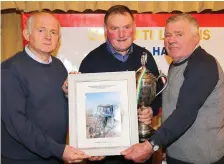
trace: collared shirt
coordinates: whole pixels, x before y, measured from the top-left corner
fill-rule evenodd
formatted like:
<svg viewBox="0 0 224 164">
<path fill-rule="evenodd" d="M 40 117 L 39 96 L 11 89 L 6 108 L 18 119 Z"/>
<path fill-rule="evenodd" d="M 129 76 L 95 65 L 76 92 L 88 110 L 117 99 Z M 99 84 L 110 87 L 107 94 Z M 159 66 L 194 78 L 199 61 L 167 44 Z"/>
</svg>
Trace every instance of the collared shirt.
<svg viewBox="0 0 224 164">
<path fill-rule="evenodd" d="M 36 57 L 36 55 L 32 52 L 30 50 L 26 44 L 25 49 L 26 53 L 33 59 L 38 62 L 44 64 L 49 64 L 52 62 L 52 58 L 53 57 L 49 56 L 49 60 L 47 61 L 43 61 Z"/>
<path fill-rule="evenodd" d="M 128 59 L 129 55 L 133 52 L 133 45 L 131 45 L 126 55 L 122 55 L 115 51 L 110 42 L 108 40 L 106 41 L 107 49 L 114 57 L 123 62 L 124 62 Z"/>
</svg>

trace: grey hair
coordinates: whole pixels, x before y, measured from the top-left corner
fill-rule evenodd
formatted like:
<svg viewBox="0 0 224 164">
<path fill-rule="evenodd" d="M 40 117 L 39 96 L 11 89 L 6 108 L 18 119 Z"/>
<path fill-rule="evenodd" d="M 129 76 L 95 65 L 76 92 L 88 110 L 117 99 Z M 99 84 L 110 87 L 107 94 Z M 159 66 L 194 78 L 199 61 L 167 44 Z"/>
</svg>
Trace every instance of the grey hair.
<svg viewBox="0 0 224 164">
<path fill-rule="evenodd" d="M 32 27 L 31 27 L 33 22 L 34 16 L 35 15 L 31 15 L 28 19 L 26 23 L 26 27 L 29 33 L 30 35 L 32 31 Z"/>
<path fill-rule="evenodd" d="M 28 31 L 30 35 L 32 31 L 32 27 L 33 21 L 34 19 L 36 14 L 44 13 L 54 15 L 48 12 L 39 11 L 41 12 L 36 12 L 29 17 L 26 23 L 26 28 Z M 59 28 L 59 35 L 61 33 L 60 22 L 59 23 L 58 19 L 54 18 L 57 20 Z"/>
<path fill-rule="evenodd" d="M 166 25 L 170 23 L 175 22 L 182 20 L 187 20 L 192 26 L 192 32 L 197 35 L 199 35 L 199 25 L 197 19 L 192 16 L 188 14 L 182 13 L 184 14 L 177 14 L 170 17 L 168 19 L 166 22 Z"/>
</svg>

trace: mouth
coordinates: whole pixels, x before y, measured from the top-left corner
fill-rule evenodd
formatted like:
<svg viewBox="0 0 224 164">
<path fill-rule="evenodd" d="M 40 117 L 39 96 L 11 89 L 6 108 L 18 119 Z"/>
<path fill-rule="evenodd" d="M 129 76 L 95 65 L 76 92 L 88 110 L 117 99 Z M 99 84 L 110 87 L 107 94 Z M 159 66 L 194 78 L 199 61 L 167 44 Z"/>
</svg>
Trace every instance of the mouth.
<svg viewBox="0 0 224 164">
<path fill-rule="evenodd" d="M 44 45 L 48 46 L 52 45 L 49 43 L 43 43 Z"/>
<path fill-rule="evenodd" d="M 124 42 L 128 39 L 119 39 L 116 41 L 120 42 Z"/>
<path fill-rule="evenodd" d="M 176 50 L 180 48 L 177 47 L 169 47 L 169 50 Z"/>
</svg>

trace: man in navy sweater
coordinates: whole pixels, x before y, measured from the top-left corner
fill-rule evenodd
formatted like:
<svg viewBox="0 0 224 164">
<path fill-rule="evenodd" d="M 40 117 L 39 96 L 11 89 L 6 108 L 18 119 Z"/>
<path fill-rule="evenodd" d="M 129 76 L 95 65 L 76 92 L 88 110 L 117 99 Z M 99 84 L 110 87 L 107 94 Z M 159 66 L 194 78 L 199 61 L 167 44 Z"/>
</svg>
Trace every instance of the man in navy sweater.
<svg viewBox="0 0 224 164">
<path fill-rule="evenodd" d="M 68 108 L 67 101 L 61 88 L 62 85 L 67 76 L 67 72 L 61 61 L 51 55 L 51 52 L 56 49 L 60 35 L 60 24 L 52 14 L 40 12 L 42 13 L 36 13 L 30 16 L 27 22 L 27 26 L 23 33 L 24 37 L 29 43 L 24 50 L 18 53 L 1 64 L 2 77 L 1 88 L 1 111 L 2 109 L 1 118 L 2 123 L 1 130 L 1 150 L 2 156 L 1 160 L 2 164 L 64 164 L 63 160 L 67 162 L 79 162 L 88 157 L 90 157 L 83 152 L 65 144 L 68 125 Z"/>
<path fill-rule="evenodd" d="M 199 42 L 200 38 L 199 33 L 199 26 L 197 20 L 193 17 L 187 14 L 173 15 L 166 22 L 164 42 L 168 54 L 173 60 L 168 73 L 168 85 L 163 94 L 163 111 L 162 116 L 164 121 L 161 127 L 151 136 L 150 140 L 133 146 L 122 153 L 126 158 L 139 162 L 143 162 L 149 158 L 153 152 L 158 150 L 160 146 L 166 148 L 167 152 L 167 162 L 171 164 L 224 164 L 224 80 L 224 74 L 220 65 L 216 59 L 199 46 Z"/>
<path fill-rule="evenodd" d="M 135 30 L 134 16 L 128 7 L 121 5 L 117 5 L 110 8 L 106 13 L 104 19 L 104 29 L 107 41 L 89 53 L 83 60 L 80 65 L 79 72 L 84 73 L 114 72 L 121 71 L 137 71 L 137 69 L 141 67 L 141 56 L 145 51 L 147 54 L 147 67 L 156 77 L 159 74 L 157 66 L 155 61 L 151 53 L 147 50 L 133 43 L 134 38 Z M 152 117 L 157 114 L 159 109 L 161 106 L 161 98 L 159 95 L 154 101 L 151 106 L 142 111 L 138 111 L 138 117 L 140 121 L 147 125 L 150 125 Z M 134 162 L 126 160 L 121 156 L 108 156 L 102 161 L 92 162 L 95 163 L 102 163 L 109 164 L 113 163 L 117 164 L 130 163 Z M 65 81 L 64 88 L 65 92 L 67 92 L 67 81 Z M 151 163 L 149 160 L 147 163 Z"/>
</svg>

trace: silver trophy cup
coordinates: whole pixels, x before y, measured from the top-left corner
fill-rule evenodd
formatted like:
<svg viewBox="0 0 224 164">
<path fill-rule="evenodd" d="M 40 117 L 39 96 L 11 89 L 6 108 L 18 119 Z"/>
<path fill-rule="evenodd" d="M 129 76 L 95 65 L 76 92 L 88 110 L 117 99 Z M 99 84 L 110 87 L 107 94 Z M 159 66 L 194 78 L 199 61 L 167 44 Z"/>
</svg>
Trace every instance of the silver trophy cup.
<svg viewBox="0 0 224 164">
<path fill-rule="evenodd" d="M 146 68 L 147 58 L 147 53 L 145 52 L 144 51 L 141 57 L 141 62 L 142 66 L 137 70 L 136 74 L 137 94 L 137 101 L 138 109 L 144 110 L 145 108 L 149 107 L 155 98 L 166 88 L 167 84 L 167 79 L 166 75 L 160 72 L 159 76 L 157 77 L 156 77 Z M 151 126 L 143 124 L 144 123 L 138 122 L 139 134 L 139 138 L 140 142 L 145 142 L 143 141 L 148 140 L 154 131 L 154 130 Z M 163 77 L 165 81 L 163 88 L 157 93 L 156 94 L 157 83 L 160 78 L 162 78 Z"/>
</svg>

